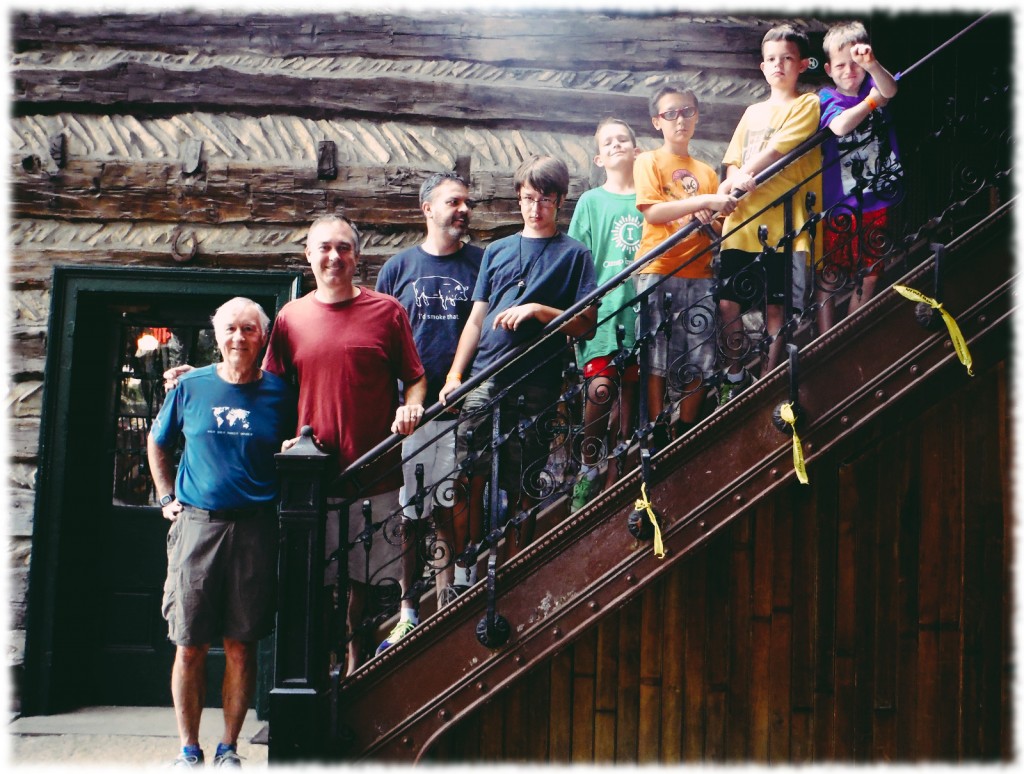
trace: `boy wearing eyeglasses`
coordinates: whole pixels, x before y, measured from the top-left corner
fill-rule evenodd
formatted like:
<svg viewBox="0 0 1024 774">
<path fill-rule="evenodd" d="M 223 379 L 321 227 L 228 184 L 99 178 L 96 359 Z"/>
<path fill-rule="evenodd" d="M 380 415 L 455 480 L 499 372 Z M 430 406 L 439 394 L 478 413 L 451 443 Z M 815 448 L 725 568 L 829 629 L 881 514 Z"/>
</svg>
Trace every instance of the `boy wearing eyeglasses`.
<svg viewBox="0 0 1024 774">
<path fill-rule="evenodd" d="M 521 232 L 492 242 L 485 250 L 473 295 L 473 306 L 459 340 L 452 366 L 439 396 L 442 403 L 471 375 L 499 362 L 513 350 L 534 340 L 548 323 L 596 289 L 593 261 L 589 247 L 559 231 L 556 215 L 568 192 L 569 172 L 564 162 L 551 156 L 536 156 L 521 163 L 513 178 L 524 226 Z M 516 359 L 465 397 L 457 439 L 457 456 L 464 461 L 474 452 L 468 483 L 470 538 L 475 543 L 481 539 L 484 486 L 490 470 L 492 401 L 504 388 L 510 388 L 501 403 L 501 433 L 510 435 L 500 448 L 500 488 L 507 492 L 511 516 L 529 508 L 548 494 L 539 484 L 551 444 L 544 416 L 553 416 L 561 389 L 564 337 L 553 336 L 527 358 Z M 596 322 L 597 307 L 593 304 L 562 325 L 561 332 L 572 337 L 590 335 Z M 532 514 L 518 525 L 507 545 L 510 556 L 531 542 L 536 516 Z M 512 423 L 517 416 L 537 418 L 521 440 Z M 520 413 L 518 405 L 520 395 L 526 400 Z M 473 431 L 471 449 L 467 432 Z"/>
<path fill-rule="evenodd" d="M 658 421 L 665 408 L 666 386 L 672 402 L 679 400 L 679 421 L 683 428 L 696 421 L 707 392 L 706 380 L 711 375 L 715 359 L 715 338 L 711 334 L 715 311 L 712 296 L 712 240 L 702 227 L 640 269 L 635 277 L 638 294 L 656 286 L 647 298 L 648 319 L 638 321 L 638 337 L 661 326 L 664 311 L 663 294 L 671 293 L 670 319 L 679 321 L 668 336 L 656 334 L 646 353 L 648 360 L 648 418 L 655 423 L 654 446 L 661 447 L 669 440 L 667 423 Z M 690 155 L 689 145 L 700 117 L 697 99 L 692 91 L 666 84 L 651 96 L 649 106 L 652 124 L 664 137 L 661 147 L 640 154 L 635 161 L 633 174 L 636 191 L 636 206 L 643 216 L 642 238 L 637 254 L 638 261 L 693 219 L 705 225 L 714 225 L 717 214 L 731 212 L 737 203 L 731 197 L 717 193 L 719 179 L 712 167 Z M 678 375 L 669 380 L 669 372 Z"/>
</svg>

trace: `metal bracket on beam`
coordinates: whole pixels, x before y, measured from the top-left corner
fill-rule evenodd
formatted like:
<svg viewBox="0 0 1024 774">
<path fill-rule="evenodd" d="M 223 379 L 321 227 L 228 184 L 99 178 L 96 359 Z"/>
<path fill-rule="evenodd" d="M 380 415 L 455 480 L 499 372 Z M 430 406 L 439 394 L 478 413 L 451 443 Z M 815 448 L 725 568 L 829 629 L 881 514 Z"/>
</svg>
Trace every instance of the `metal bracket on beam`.
<svg viewBox="0 0 1024 774">
<path fill-rule="evenodd" d="M 330 140 L 326 140 L 318 142 L 318 156 L 317 171 L 318 179 L 323 180 L 331 180 L 336 179 L 338 175 L 337 160 L 337 151 L 335 142 Z"/>
<path fill-rule="evenodd" d="M 186 176 L 193 176 L 199 174 L 203 171 L 203 163 L 202 159 L 203 141 L 194 138 L 190 138 L 185 141 L 182 151 L 182 174 Z"/>
<path fill-rule="evenodd" d="M 61 169 L 65 167 L 67 162 L 67 137 L 62 133 L 55 133 L 49 137 L 49 152 L 51 157 L 55 162 L 57 167 Z"/>
</svg>

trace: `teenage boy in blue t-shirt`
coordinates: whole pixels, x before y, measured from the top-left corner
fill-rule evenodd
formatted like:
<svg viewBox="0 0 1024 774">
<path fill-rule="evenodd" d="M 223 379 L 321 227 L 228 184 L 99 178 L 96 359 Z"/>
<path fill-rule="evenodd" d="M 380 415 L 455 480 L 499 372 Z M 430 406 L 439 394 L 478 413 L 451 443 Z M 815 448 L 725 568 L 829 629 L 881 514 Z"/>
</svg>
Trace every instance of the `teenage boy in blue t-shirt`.
<svg viewBox="0 0 1024 774">
<path fill-rule="evenodd" d="M 569 173 L 565 163 L 551 156 L 536 156 L 522 163 L 513 177 L 524 223 L 522 232 L 493 242 L 485 251 L 473 297 L 474 305 L 440 396 L 442 402 L 459 387 L 471 368 L 478 372 L 499 361 L 512 350 L 533 340 L 549 322 L 595 289 L 593 258 L 587 246 L 559 232 L 556 215 L 568 191 Z M 515 413 L 519 395 L 525 397 L 525 415 L 533 417 L 553 412 L 560 392 L 563 342 L 553 335 L 527 359 L 520 358 L 498 372 L 466 397 L 462 407 L 465 420 L 460 423 L 457 441 L 459 459 L 466 459 L 470 452 L 467 433 L 472 429 L 475 463 L 468 482 L 469 540 L 481 540 L 484 487 L 490 466 L 489 451 L 491 432 L 481 424 L 491 413 L 485 409 L 501 390 L 512 385 L 502 405 L 503 424 Z M 544 419 L 537 419 L 521 444 L 517 433 L 512 433 L 501 448 L 501 479 L 510 503 L 528 511 L 538 492 L 523 492 L 523 485 L 531 475 L 538 475 L 546 463 L 550 444 L 540 431 Z M 596 307 L 592 305 L 565 323 L 561 330 L 570 337 L 588 335 L 596 323 Z M 510 556 L 531 541 L 536 518 L 532 513 L 519 525 L 514 540 L 507 541 Z"/>
</svg>

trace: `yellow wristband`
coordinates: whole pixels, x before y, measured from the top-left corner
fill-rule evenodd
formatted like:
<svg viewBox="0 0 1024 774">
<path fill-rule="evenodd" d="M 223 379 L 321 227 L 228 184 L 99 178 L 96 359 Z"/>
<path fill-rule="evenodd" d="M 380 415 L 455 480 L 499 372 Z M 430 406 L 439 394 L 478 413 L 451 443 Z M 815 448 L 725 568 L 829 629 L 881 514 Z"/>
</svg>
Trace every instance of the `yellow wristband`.
<svg viewBox="0 0 1024 774">
<path fill-rule="evenodd" d="M 878 108 L 878 104 L 873 98 L 869 96 L 865 100 L 870 109 L 870 111 L 874 111 Z"/>
<path fill-rule="evenodd" d="M 454 379 L 455 380 L 462 381 L 462 374 L 457 372 L 450 372 L 446 378 L 446 382 Z"/>
</svg>

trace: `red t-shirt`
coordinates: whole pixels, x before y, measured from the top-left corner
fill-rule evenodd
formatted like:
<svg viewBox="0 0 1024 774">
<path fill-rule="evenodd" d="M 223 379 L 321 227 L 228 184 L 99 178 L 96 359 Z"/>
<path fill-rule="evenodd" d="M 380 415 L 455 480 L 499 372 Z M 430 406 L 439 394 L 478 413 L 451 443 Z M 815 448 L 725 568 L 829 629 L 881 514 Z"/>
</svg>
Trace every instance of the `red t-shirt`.
<svg viewBox="0 0 1024 774">
<path fill-rule="evenodd" d="M 325 450 L 337 455 L 338 473 L 391 434 L 390 428 L 399 404 L 397 382 L 412 383 L 425 373 L 414 344 L 406 310 L 394 298 L 363 287 L 357 296 L 347 301 L 331 304 L 318 301 L 312 293 L 288 303 L 277 313 L 262 368 L 288 378 L 295 375 L 298 385 L 298 426 L 310 425 Z M 400 469 L 377 482 L 379 468 L 359 476 L 367 496 L 397 488 L 401 482 Z M 354 494 L 351 489 L 339 494 Z"/>
</svg>

